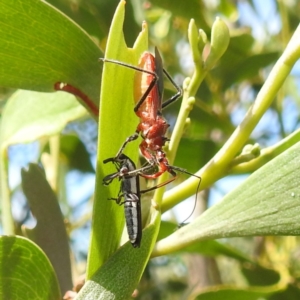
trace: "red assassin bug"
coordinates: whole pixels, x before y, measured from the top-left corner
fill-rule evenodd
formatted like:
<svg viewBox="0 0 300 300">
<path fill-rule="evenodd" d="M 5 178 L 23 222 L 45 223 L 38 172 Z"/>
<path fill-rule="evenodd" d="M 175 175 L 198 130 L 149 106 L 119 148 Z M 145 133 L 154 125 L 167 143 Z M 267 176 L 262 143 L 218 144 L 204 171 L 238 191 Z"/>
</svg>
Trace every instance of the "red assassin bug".
<svg viewBox="0 0 300 300">
<path fill-rule="evenodd" d="M 155 47 L 155 57 L 148 52 L 144 52 L 140 59 L 138 67 L 118 61 L 104 58 L 102 62 L 108 62 L 113 63 L 136 70 L 135 82 L 135 86 L 140 88 L 135 90 L 135 99 L 139 99 L 136 103 L 134 110 L 140 120 L 135 133 L 126 139 L 115 157 L 104 160 L 104 164 L 111 160 L 117 167 L 120 158 L 124 149 L 129 142 L 137 139 L 140 132 L 143 140 L 139 147 L 142 155 L 147 159 L 149 165 L 140 169 L 136 170 L 132 161 L 127 160 L 126 163 L 130 162 L 131 168 L 126 168 L 126 177 L 124 177 L 124 169 L 119 164 L 118 172 L 104 177 L 104 184 L 108 184 L 112 179 L 117 178 L 122 179 L 122 183 L 119 197 L 114 199 L 118 204 L 124 196 L 124 205 L 127 203 L 131 210 L 131 216 L 137 216 L 137 220 L 141 216 L 133 213 L 133 206 L 137 209 L 140 204 L 134 204 L 139 202 L 140 197 L 136 197 L 137 193 L 135 194 L 126 189 L 137 185 L 134 181 L 136 177 L 141 176 L 151 179 L 157 178 L 167 170 L 174 178 L 158 186 L 151 188 L 154 189 L 160 187 L 174 180 L 176 176 L 176 170 L 195 176 L 200 179 L 197 191 L 201 182 L 201 178 L 186 171 L 186 170 L 170 165 L 162 148 L 168 139 L 164 136 L 169 126 L 162 114 L 162 109 L 175 101 L 181 96 L 182 92 L 162 65 L 162 60 L 158 50 Z M 167 100 L 162 103 L 163 91 L 163 75 L 165 74 L 177 90 L 177 93 Z M 143 172 L 153 170 L 158 166 L 158 171 L 149 175 Z M 128 210 L 125 215 L 129 217 Z M 129 228 L 127 225 L 129 235 L 130 235 Z M 136 224 L 132 221 L 131 224 Z"/>
<path fill-rule="evenodd" d="M 143 139 L 139 147 L 141 153 L 153 167 L 157 166 L 158 170 L 153 174 L 143 174 L 142 176 L 146 178 L 153 179 L 158 177 L 167 170 L 173 177 L 177 176 L 173 169 L 179 169 L 170 165 L 162 148 L 169 139 L 164 136 L 169 126 L 162 114 L 162 109 L 175 101 L 182 95 L 182 91 L 163 67 L 161 57 L 157 48 L 155 48 L 155 58 L 150 52 L 144 52 L 141 57 L 139 62 L 138 67 L 130 65 L 114 60 L 104 58 L 102 61 L 113 63 L 136 70 L 135 83 L 135 87 L 140 87 L 135 92 L 135 99 L 139 99 L 136 104 L 134 110 L 136 114 L 140 119 L 140 123 L 138 125 L 135 133 L 126 139 L 116 156 L 117 158 L 128 143 L 138 138 L 140 132 Z M 177 93 L 167 100 L 162 103 L 163 91 L 163 74 L 165 74 L 177 90 Z"/>
</svg>

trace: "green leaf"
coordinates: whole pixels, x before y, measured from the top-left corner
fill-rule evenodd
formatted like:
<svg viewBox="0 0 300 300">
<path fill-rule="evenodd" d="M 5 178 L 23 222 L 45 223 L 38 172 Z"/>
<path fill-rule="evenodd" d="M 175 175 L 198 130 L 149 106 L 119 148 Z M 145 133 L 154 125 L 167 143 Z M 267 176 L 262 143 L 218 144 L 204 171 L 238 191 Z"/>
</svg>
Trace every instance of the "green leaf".
<svg viewBox="0 0 300 300">
<path fill-rule="evenodd" d="M 62 293 L 72 289 L 72 281 L 69 242 L 66 230 L 63 216 L 61 212 L 57 198 L 46 179 L 43 170 L 36 164 L 30 164 L 28 170 L 22 169 L 21 173 L 22 177 L 22 187 L 28 201 L 32 213 L 35 217 L 37 221 L 37 225 L 31 231 L 31 236 L 36 244 L 40 246 L 47 255 L 55 270 L 58 278 Z"/>
<path fill-rule="evenodd" d="M 245 277 L 250 285 L 259 286 L 263 286 L 272 285 L 280 282 L 280 274 L 276 271 L 273 269 L 267 268 L 257 264 L 249 264 L 245 263 L 247 264 L 242 264 L 241 269 L 242 272 Z"/>
<path fill-rule="evenodd" d="M 160 220 L 158 212 L 153 212 L 152 216 L 155 221 L 150 224 L 143 232 L 143 239 L 141 244 L 141 248 L 133 248 L 131 244 L 127 243 L 117 250 L 118 251 L 108 259 L 104 265 L 88 280 L 77 296 L 75 300 L 98 299 L 112 300 L 116 299 L 120 300 L 124 299 L 125 300 L 129 299 L 137 285 L 142 275 L 146 263 L 149 259 L 150 254 L 155 242 L 152 236 L 156 236 L 159 226 Z"/>
<path fill-rule="evenodd" d="M 220 242 L 213 240 L 209 240 L 205 241 L 201 241 L 181 250 L 185 252 L 198 253 L 202 255 L 209 256 L 213 257 L 219 255 L 224 255 L 238 260 L 242 262 L 252 262 L 254 261 L 239 251 L 230 246 Z M 158 240 L 160 240 L 170 235 L 177 229 L 178 229 L 178 225 L 170 222 L 162 221 L 161 224 L 159 233 Z"/>
<path fill-rule="evenodd" d="M 29 0 L 25 1 L 19 0 L 14 1 L 4 0 L 0 2 L 0 63 L 1 67 L 0 72 L 0 86 L 47 92 L 54 91 L 54 84 L 57 82 L 62 82 L 70 84 L 79 89 L 89 97 L 96 106 L 98 106 L 99 98 L 101 65 L 98 61 L 102 54 L 99 48 L 83 30 L 67 17 L 44 1 L 36 0 Z"/>
<path fill-rule="evenodd" d="M 90 156 L 87 150 L 85 145 L 77 136 L 73 135 L 62 135 L 60 139 L 60 150 L 63 155 L 64 155 L 64 159 L 68 161 L 69 167 L 70 169 L 74 169 L 78 170 L 82 172 L 88 172 L 93 173 L 95 172 L 91 162 Z"/>
<path fill-rule="evenodd" d="M 204 15 L 204 5 L 200 2 L 196 0 L 190 0 L 188 4 L 188 6 L 184 1 L 178 0 L 152 0 L 151 2 L 156 5 L 161 7 L 171 12 L 175 16 L 179 16 L 189 20 L 192 18 L 195 19 L 196 22 L 199 28 L 203 29 L 207 33 L 210 29 L 206 21 L 206 19 Z"/>
<path fill-rule="evenodd" d="M 1 122 L 0 140 L 1 160 L 0 165 L 1 177 L 1 191 L 2 225 L 6 234 L 11 234 L 14 232 L 11 211 L 10 193 L 8 183 L 8 171 L 7 146 L 18 143 L 26 143 L 34 141 L 43 137 L 47 137 L 61 132 L 68 122 L 87 115 L 86 111 L 76 100 L 74 96 L 63 92 L 51 93 L 43 93 L 28 91 L 24 91 L 20 90 L 13 94 L 8 101 L 3 111 Z"/>
<path fill-rule="evenodd" d="M 249 284 L 258 286 L 259 285 L 267 285 L 276 284 L 280 278 L 279 273 L 269 268 L 259 264 L 250 257 L 238 250 L 229 245 L 224 242 L 223 243 L 215 240 L 205 240 L 200 242 L 193 244 L 181 250 L 180 252 L 185 253 L 196 253 L 210 257 L 215 257 L 221 255 L 235 259 L 241 263 L 241 269 Z M 166 222 L 162 222 L 159 233 L 158 238 L 159 239 L 166 237 L 174 232 L 177 227 L 174 223 Z"/>
<path fill-rule="evenodd" d="M 201 300 L 222 300 L 226 299 L 235 300 L 253 300 L 264 299 L 280 289 L 275 287 L 256 288 L 250 287 L 252 288 L 233 288 L 221 286 L 216 288 L 216 286 L 210 289 L 207 289 L 195 297 L 195 295 L 190 299 Z"/>
<path fill-rule="evenodd" d="M 7 299 L 22 300 L 26 299 L 37 300 L 43 299 L 46 300 L 54 300 L 61 299 L 58 283 L 53 269 L 48 259 L 41 249 L 28 239 L 18 236 L 2 236 L 0 239 L 0 267 L 1 271 L 0 286 L 0 299 Z"/>
<path fill-rule="evenodd" d="M 49 136 L 60 133 L 67 123 L 77 119 L 86 115 L 86 110 L 80 105 L 79 105 L 74 96 L 63 92 L 49 93 L 43 93 L 28 91 L 24 91 L 20 90 L 13 94 L 8 101 L 2 114 L 0 143 L 2 150 L 10 145 L 18 143 L 26 143 L 34 141 L 42 137 Z"/>
<path fill-rule="evenodd" d="M 255 263 L 252 259 L 229 245 L 215 240 L 206 240 L 194 244 L 187 247 L 181 250 L 180 252 L 198 253 L 199 254 L 210 257 L 214 257 L 219 255 L 223 255 L 228 257 L 233 258 L 241 262 L 246 262 L 251 264 L 252 267 Z M 170 222 L 162 221 L 161 224 L 159 233 L 158 240 L 165 238 L 173 233 L 177 228 L 178 230 L 178 225 Z"/>
<path fill-rule="evenodd" d="M 98 269 L 116 250 L 119 246 L 124 224 L 124 209 L 112 201 L 106 199 L 117 196 L 120 188 L 120 183 L 116 180 L 106 188 L 102 184 L 103 177 L 116 171 L 113 164 L 103 165 L 103 160 L 109 157 L 115 156 L 120 147 L 126 138 L 134 133 L 138 123 L 138 119 L 133 110 L 134 106 L 133 93 L 133 81 L 135 72 L 131 69 L 110 63 L 105 63 L 102 82 L 100 116 L 99 121 L 99 129 L 98 152 L 96 174 L 96 183 L 95 200 L 93 210 L 93 218 L 90 249 L 88 262 L 87 277 L 90 278 Z M 106 53 L 106 57 L 135 65 L 137 65 L 139 57 L 147 48 L 147 31 L 145 26 L 132 50 L 127 47 L 124 38 L 122 29 L 124 18 L 125 2 L 121 0 L 114 17 L 109 35 Z M 137 161 L 138 155 L 138 145 L 136 141 L 128 145 L 125 152 L 132 160 Z M 143 272 L 143 267 L 139 265 L 139 272 Z"/>
<path fill-rule="evenodd" d="M 100 1 L 81 1 L 75 2 L 56 0 L 49 0 L 47 2 L 59 9 L 62 12 L 68 16 L 92 36 L 99 38 L 102 43 L 106 40 L 110 25 L 116 8 L 120 0 Z M 130 43 L 134 43 L 136 35 L 139 33 L 140 29 L 136 21 L 136 14 L 133 10 L 140 8 L 142 11 L 142 4 L 137 5 L 133 2 L 127 2 L 126 15 L 124 30 L 127 42 Z"/>
<path fill-rule="evenodd" d="M 294 282 L 290 284 L 289 284 L 285 290 L 278 291 L 278 292 L 273 294 L 268 300 L 282 300 L 286 299 L 291 300 L 298 300 L 300 297 L 300 291 L 296 283 Z"/>
<path fill-rule="evenodd" d="M 206 211 L 193 222 L 179 230 L 167 238 L 158 243 L 155 250 L 155 255 L 160 255 L 181 249 L 198 241 L 226 237 L 256 236 L 271 235 L 300 235 L 300 229 L 300 189 L 299 180 L 300 176 L 299 163 L 299 159 L 300 143 L 297 143 L 250 176 L 246 181 L 233 191 L 224 197 L 223 201 L 215 205 Z"/>
<path fill-rule="evenodd" d="M 254 42 L 253 37 L 249 33 L 245 32 L 241 32 L 237 31 L 235 35 L 230 38 L 230 42 L 227 50 L 221 58 L 216 68 L 215 68 L 210 72 L 215 77 L 215 80 L 222 82 L 222 87 L 225 89 L 229 87 L 236 82 L 256 76 L 262 68 L 266 67 L 275 62 L 279 57 L 279 53 L 275 51 L 267 51 L 264 53 L 256 53 L 251 50 Z"/>
</svg>

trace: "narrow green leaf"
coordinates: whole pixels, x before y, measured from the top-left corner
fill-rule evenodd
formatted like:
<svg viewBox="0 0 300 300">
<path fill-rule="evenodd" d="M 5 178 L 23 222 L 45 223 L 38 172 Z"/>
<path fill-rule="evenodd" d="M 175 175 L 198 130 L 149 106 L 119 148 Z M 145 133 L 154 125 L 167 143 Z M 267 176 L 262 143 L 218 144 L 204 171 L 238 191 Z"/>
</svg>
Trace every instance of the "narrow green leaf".
<svg viewBox="0 0 300 300">
<path fill-rule="evenodd" d="M 167 238 L 158 243 L 155 250 L 155 255 L 161 255 L 181 249 L 198 241 L 226 237 L 252 236 L 275 235 L 300 235 L 300 178 L 299 159 L 300 143 L 297 143 L 250 176 L 246 181 L 233 191 L 224 197 L 224 200 L 210 208 L 193 222 L 179 230 Z"/>
<path fill-rule="evenodd" d="M 36 0 L 29 0 L 25 1 L 19 0 L 12 1 L 8 0 L 1 0 L 0 5 L 0 84 L 1 86 L 48 92 L 54 90 L 54 83 L 59 82 L 68 83 L 79 89 L 89 97 L 94 104 L 98 106 L 100 85 L 101 64 L 97 61 L 102 54 L 99 48 L 83 30 L 67 17 L 59 11 L 44 1 Z"/>
<path fill-rule="evenodd" d="M 54 300 L 61 299 L 58 283 L 52 266 L 46 256 L 40 248 L 28 239 L 18 236 L 2 236 L 0 239 L 0 268 L 1 272 L 0 283 L 0 298 L 4 299 L 25 300 L 23 299 L 40 300 Z"/>
<path fill-rule="evenodd" d="M 28 201 L 32 213 L 35 217 L 37 221 L 35 228 L 31 230 L 31 235 L 35 243 L 40 246 L 47 255 L 55 270 L 58 278 L 62 293 L 72 289 L 72 281 L 70 255 L 69 242 L 66 230 L 63 216 L 61 212 L 57 198 L 46 179 L 43 170 L 36 164 L 30 164 L 28 170 L 22 169 L 22 187 Z"/>
<path fill-rule="evenodd" d="M 241 269 L 245 277 L 250 285 L 256 285 L 256 286 L 276 284 L 280 278 L 279 273 L 267 267 L 260 264 L 247 255 L 227 244 L 214 240 L 206 240 L 193 244 L 181 250 L 180 252 L 185 253 L 198 253 L 198 254 L 210 257 L 214 257 L 222 255 L 228 257 L 235 259 L 241 263 Z M 177 226 L 173 223 L 163 221 L 160 226 L 159 239 L 167 236 L 171 234 L 175 230 Z"/>
<path fill-rule="evenodd" d="M 87 150 L 86 145 L 80 140 L 78 136 L 74 135 L 62 135 L 60 138 L 60 150 L 64 157 L 68 162 L 68 166 L 71 170 L 74 169 L 78 170 L 82 172 L 87 172 L 94 173 L 95 171 L 93 167 L 91 162 L 90 155 Z"/>
<path fill-rule="evenodd" d="M 86 283 L 76 298 L 76 300 L 93 299 L 99 299 L 112 300 L 116 299 L 121 300 L 125 300 L 130 299 L 130 297 L 137 286 L 150 255 L 150 249 L 153 248 L 155 241 L 152 237 L 157 235 L 160 221 L 159 212 L 153 212 L 153 221 L 143 232 L 143 239 L 141 244 L 141 248 L 133 248 L 131 244 L 127 243 L 120 248 L 106 262 Z"/>
<path fill-rule="evenodd" d="M 124 208 L 117 205 L 112 201 L 106 199 L 117 196 L 120 188 L 120 183 L 116 180 L 107 187 L 102 186 L 103 177 L 117 171 L 113 164 L 103 165 L 103 160 L 109 157 L 115 156 L 121 145 L 128 136 L 134 133 L 139 120 L 134 113 L 133 86 L 134 71 L 128 68 L 118 65 L 110 63 L 105 63 L 102 82 L 100 115 L 99 122 L 99 132 L 95 199 L 93 213 L 93 219 L 90 249 L 88 260 L 87 277 L 90 278 L 98 269 L 116 250 L 119 246 L 124 224 Z M 125 7 L 125 2 L 121 1 L 118 7 L 112 23 L 106 50 L 106 57 L 134 65 L 137 65 L 139 57 L 147 48 L 147 30 L 145 26 L 132 50 L 127 48 L 122 30 L 123 26 Z M 137 161 L 138 153 L 138 144 L 135 142 L 129 144 L 125 151 L 128 156 L 135 161 Z"/>
<path fill-rule="evenodd" d="M 252 288 L 238 288 L 219 286 L 221 287 L 215 287 L 207 289 L 195 297 L 195 295 L 189 299 L 202 300 L 222 300 L 226 299 L 235 300 L 252 300 L 265 299 L 272 294 L 281 290 L 279 287 L 274 287 L 256 288 L 250 287 Z"/>
</svg>

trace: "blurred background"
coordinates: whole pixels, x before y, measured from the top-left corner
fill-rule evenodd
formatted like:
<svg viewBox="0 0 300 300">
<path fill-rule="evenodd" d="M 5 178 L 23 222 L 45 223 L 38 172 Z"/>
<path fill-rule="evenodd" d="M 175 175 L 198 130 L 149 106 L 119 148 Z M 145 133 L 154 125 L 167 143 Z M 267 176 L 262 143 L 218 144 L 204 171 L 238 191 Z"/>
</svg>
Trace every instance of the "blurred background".
<svg viewBox="0 0 300 300">
<path fill-rule="evenodd" d="M 180 86 L 185 78 L 193 73 L 193 63 L 187 38 L 187 30 L 190 19 L 194 19 L 198 27 L 205 31 L 209 41 L 211 27 L 216 17 L 221 17 L 228 25 L 231 37 L 228 49 L 217 65 L 207 76 L 198 91 L 195 106 L 190 115 L 191 121 L 182 138 L 176 159 L 174 164 L 186 169 L 190 172 L 196 172 L 217 152 L 243 118 L 248 108 L 252 104 L 272 67 L 279 57 L 299 23 L 300 15 L 300 2 L 295 0 L 235 1 L 217 0 L 213 1 L 203 0 L 180 1 L 160 0 L 147 1 L 137 0 L 127 0 L 124 30 L 128 47 L 132 45 L 141 29 L 142 21 L 146 20 L 149 26 L 149 38 L 150 52 L 156 45 L 162 54 L 165 68 Z M 226 255 L 226 251 L 207 251 L 206 256 L 195 253 L 182 253 L 151 260 L 138 288 L 137 299 L 187 299 L 191 293 L 216 285 L 247 287 L 252 284 L 256 286 L 264 286 L 276 284 L 278 280 L 278 266 L 285 269 L 291 281 L 289 290 L 267 299 L 300 299 L 299 280 L 299 256 L 298 237 L 265 237 L 228 239 L 220 241 L 233 251 L 230 255 Z M 97 124 L 91 117 L 71 123 L 65 128 L 60 137 L 60 179 L 59 196 L 62 211 L 65 217 L 70 238 L 75 277 L 84 273 L 88 249 L 93 195 L 95 180 L 95 170 L 97 138 Z M 262 148 L 273 145 L 299 127 L 299 64 L 294 68 L 274 102 L 252 134 L 249 144 L 259 143 Z M 104 51 L 111 21 L 118 1 L 114 0 L 53 0 L 48 2 L 67 15 L 83 28 L 96 42 Z M 31 144 L 10 146 L 9 151 L 9 178 L 12 195 L 12 206 L 14 218 L 18 229 L 24 224 L 31 228 L 36 224 L 20 186 L 21 181 L 20 170 L 30 162 L 47 161 L 47 143 L 36 142 Z M 227 177 L 217 182 L 208 190 L 201 193 L 194 215 L 199 214 L 208 207 L 221 200 L 223 196 L 243 181 L 250 174 L 242 174 Z M 165 225 L 181 223 L 191 212 L 195 201 L 194 196 L 164 215 Z M 164 115 L 173 128 L 180 105 L 180 100 L 164 111 Z M 252 274 L 244 260 L 232 256 L 234 250 L 259 263 Z M 1 112 L 5 105 L 9 89 L 1 88 Z M 166 81 L 165 99 L 174 92 L 170 83 Z M 185 175 L 180 175 L 178 181 L 185 179 Z"/>
</svg>

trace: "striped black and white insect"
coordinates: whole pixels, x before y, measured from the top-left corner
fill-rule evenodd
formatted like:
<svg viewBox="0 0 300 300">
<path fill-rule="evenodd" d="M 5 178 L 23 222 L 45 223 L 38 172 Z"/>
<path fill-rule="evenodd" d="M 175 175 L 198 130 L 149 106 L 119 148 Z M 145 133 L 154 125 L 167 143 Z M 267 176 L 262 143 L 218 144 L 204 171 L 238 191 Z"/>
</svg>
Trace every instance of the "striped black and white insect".
<svg viewBox="0 0 300 300">
<path fill-rule="evenodd" d="M 141 240 L 142 236 L 142 227 L 141 204 L 141 194 L 149 191 L 155 189 L 153 188 L 141 191 L 140 188 L 140 182 L 139 177 L 141 173 L 153 168 L 151 165 L 145 167 L 137 170 L 135 165 L 133 161 L 127 156 L 122 153 L 118 156 L 104 160 L 104 163 L 110 162 L 114 163 L 118 171 L 112 174 L 106 176 L 103 180 L 103 184 L 106 185 L 110 184 L 115 178 L 119 178 L 121 181 L 121 187 L 117 198 L 109 198 L 109 200 L 115 200 L 117 204 L 124 205 L 126 225 L 129 239 L 133 247 L 140 247 Z M 124 199 L 122 202 L 122 197 Z"/>
</svg>

